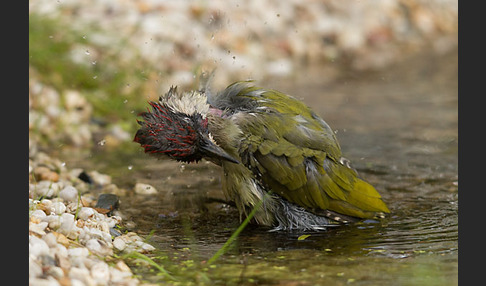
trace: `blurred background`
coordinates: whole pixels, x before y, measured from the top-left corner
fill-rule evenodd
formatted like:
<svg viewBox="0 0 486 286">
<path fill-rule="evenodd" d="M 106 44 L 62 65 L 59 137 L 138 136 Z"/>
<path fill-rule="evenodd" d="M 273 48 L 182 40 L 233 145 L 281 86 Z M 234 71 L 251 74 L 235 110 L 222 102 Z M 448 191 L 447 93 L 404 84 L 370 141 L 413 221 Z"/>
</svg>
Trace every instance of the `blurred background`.
<svg viewBox="0 0 486 286">
<path fill-rule="evenodd" d="M 344 78 L 360 77 L 408 60 L 412 55 L 428 53 L 424 60 L 433 55 L 455 54 L 457 50 L 458 16 L 458 2 L 452 0 L 296 1 L 258 0 L 244 1 L 226 1 L 100 0 L 70 1 L 30 0 L 29 5 L 29 136 L 31 148 L 42 145 L 94 146 L 104 138 L 107 144 L 118 144 L 132 139 L 135 124 L 134 115 L 145 108 L 146 101 L 155 99 L 172 85 L 178 85 L 182 89 L 197 88 L 197 77 L 201 72 L 215 69 L 214 86 L 222 88 L 237 80 L 253 79 L 260 83 L 273 83 L 269 88 L 278 88 L 284 83 L 299 83 L 303 85 L 310 81 L 325 84 Z"/>
</svg>

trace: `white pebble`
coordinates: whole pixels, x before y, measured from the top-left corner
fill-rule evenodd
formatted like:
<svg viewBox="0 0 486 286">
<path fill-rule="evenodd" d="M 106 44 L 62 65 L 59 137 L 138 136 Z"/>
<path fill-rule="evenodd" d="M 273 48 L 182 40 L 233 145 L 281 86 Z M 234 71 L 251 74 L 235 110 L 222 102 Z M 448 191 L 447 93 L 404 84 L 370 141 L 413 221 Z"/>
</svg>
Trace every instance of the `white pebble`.
<svg viewBox="0 0 486 286">
<path fill-rule="evenodd" d="M 44 286 L 58 286 L 60 285 L 58 281 L 53 277 L 48 276 L 46 279 L 42 278 L 32 278 L 34 279 L 29 278 L 29 285 Z"/>
<path fill-rule="evenodd" d="M 84 285 L 96 285 L 96 284 L 91 277 L 90 274 L 89 270 L 85 268 L 73 267 L 72 266 L 69 272 L 69 278 L 78 280 L 84 283 Z"/>
<path fill-rule="evenodd" d="M 83 220 L 87 220 L 95 214 L 95 210 L 93 208 L 87 207 L 83 207 L 79 210 L 78 214 L 78 218 L 79 218 Z"/>
<path fill-rule="evenodd" d="M 78 196 L 78 192 L 76 188 L 72 186 L 67 186 L 59 192 L 59 197 L 68 202 L 77 202 Z"/>
<path fill-rule="evenodd" d="M 73 286 L 85 286 L 85 283 L 77 279 L 71 279 L 70 281 L 70 285 Z"/>
<path fill-rule="evenodd" d="M 91 239 L 87 241 L 85 246 L 92 252 L 96 254 L 103 255 L 112 255 L 113 253 L 112 249 L 108 247 L 109 246 L 105 243 L 97 239 Z"/>
<path fill-rule="evenodd" d="M 71 202 L 73 203 L 68 203 L 66 206 L 66 212 L 73 213 L 75 213 L 78 209 L 81 206 L 76 202 Z"/>
<path fill-rule="evenodd" d="M 57 230 L 60 227 L 61 223 L 61 217 L 53 214 L 48 216 L 47 216 L 42 220 L 49 223 L 48 224 L 49 228 L 53 230 Z"/>
<path fill-rule="evenodd" d="M 73 230 L 75 221 L 74 220 L 74 215 L 69 213 L 64 213 L 60 216 L 61 220 L 60 227 L 59 226 L 58 232 L 63 233 L 61 234 L 67 235 Z"/>
<path fill-rule="evenodd" d="M 87 226 L 83 227 L 83 231 L 82 235 L 84 236 L 85 235 L 87 237 L 80 237 L 81 240 L 86 240 L 86 241 L 93 238 L 111 242 L 111 236 L 107 233 L 103 232 L 102 230 L 92 227 L 85 227 Z M 106 234 L 108 235 L 109 239 L 108 241 L 107 241 L 106 237 L 107 237 Z"/>
<path fill-rule="evenodd" d="M 135 241 L 134 244 L 135 245 L 138 247 L 136 248 L 142 251 L 152 251 L 156 248 L 155 247 L 142 241 Z"/>
<path fill-rule="evenodd" d="M 50 248 L 51 255 L 52 254 L 56 256 L 63 257 L 67 257 L 68 255 L 68 250 L 65 245 L 60 244 L 58 244 Z"/>
<path fill-rule="evenodd" d="M 108 217 L 105 221 L 106 222 L 108 227 L 111 228 L 115 227 L 115 225 L 121 222 L 121 218 L 118 216 L 110 216 L 112 217 Z"/>
<path fill-rule="evenodd" d="M 81 247 L 77 247 L 75 248 L 70 248 L 66 251 L 68 251 L 68 255 L 72 257 L 87 257 L 89 254 L 89 252 L 87 248 Z"/>
<path fill-rule="evenodd" d="M 101 261 L 92 266 L 90 270 L 91 275 L 94 280 L 99 284 L 103 284 L 109 281 L 110 275 L 109 267 L 108 266 L 105 262 Z"/>
<path fill-rule="evenodd" d="M 29 235 L 29 255 L 31 255 L 35 257 L 39 257 L 41 255 L 45 254 L 49 254 L 49 247 L 45 241 L 33 235 Z"/>
<path fill-rule="evenodd" d="M 47 209 L 50 209 L 52 204 L 52 201 L 48 199 L 43 199 L 43 200 L 38 203 L 41 204 Z"/>
<path fill-rule="evenodd" d="M 47 273 L 46 274 L 53 277 L 57 279 L 61 279 L 64 275 L 64 270 L 63 272 L 62 268 L 55 266 L 51 266 L 47 271 Z"/>
<path fill-rule="evenodd" d="M 49 233 L 48 233 L 44 236 L 42 238 L 47 244 L 50 248 L 57 246 L 57 239 L 55 235 L 51 232 Z"/>
<path fill-rule="evenodd" d="M 36 196 L 52 197 L 58 194 L 58 193 L 60 189 L 60 185 L 57 183 L 45 180 L 41 180 L 37 184 L 33 186 Z"/>
<path fill-rule="evenodd" d="M 139 285 L 139 283 L 131 278 L 132 274 L 130 271 L 126 272 L 115 268 L 110 268 L 111 278 L 111 280 L 115 286 L 120 284 L 123 285 Z"/>
<path fill-rule="evenodd" d="M 38 218 L 42 220 L 46 217 L 46 213 L 42 210 L 36 210 L 31 213 L 32 218 L 33 217 L 34 217 Z"/>
<path fill-rule="evenodd" d="M 46 235 L 45 230 L 48 225 L 48 223 L 47 222 L 43 222 L 35 223 L 29 222 L 29 232 L 38 234 L 39 235 Z"/>
<path fill-rule="evenodd" d="M 122 251 L 126 248 L 126 243 L 122 237 L 116 237 L 113 241 L 113 245 L 117 250 Z"/>
<path fill-rule="evenodd" d="M 102 186 L 106 185 L 111 184 L 112 179 L 109 175 L 98 173 L 100 172 L 94 171 L 92 171 L 88 173 L 96 185 L 100 185 Z"/>
<path fill-rule="evenodd" d="M 53 202 L 51 208 L 52 212 L 53 212 L 57 215 L 63 214 L 66 211 L 66 207 L 64 203 L 60 202 Z"/>
<path fill-rule="evenodd" d="M 148 195 L 157 194 L 158 191 L 152 186 L 148 184 L 138 183 L 137 182 L 134 189 L 135 193 L 143 195 Z"/>
<path fill-rule="evenodd" d="M 42 275 L 43 271 L 42 270 L 42 266 L 41 266 L 39 261 L 34 258 L 33 256 L 29 256 L 29 277 L 37 277 L 41 275 Z"/>
</svg>

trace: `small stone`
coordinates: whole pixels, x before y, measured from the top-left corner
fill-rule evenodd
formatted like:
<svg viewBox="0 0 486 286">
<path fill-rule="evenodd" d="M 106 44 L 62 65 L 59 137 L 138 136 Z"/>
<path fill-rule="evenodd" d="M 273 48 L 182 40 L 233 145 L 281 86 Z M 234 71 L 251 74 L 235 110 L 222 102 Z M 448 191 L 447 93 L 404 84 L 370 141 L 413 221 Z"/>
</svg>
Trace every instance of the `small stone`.
<svg viewBox="0 0 486 286">
<path fill-rule="evenodd" d="M 130 272 L 131 274 L 131 270 L 123 260 L 119 260 L 116 264 L 115 266 L 116 268 L 117 269 L 124 272 Z"/>
<path fill-rule="evenodd" d="M 49 254 L 49 247 L 45 241 L 40 238 L 36 237 L 37 236 L 30 235 L 29 238 L 29 255 L 33 255 L 34 257 L 38 257 L 41 255 L 45 254 Z"/>
<path fill-rule="evenodd" d="M 124 196 L 127 194 L 127 190 L 125 189 L 120 188 L 115 184 L 112 183 L 107 185 L 102 188 L 101 192 L 106 193 L 112 194 L 120 196 Z"/>
<path fill-rule="evenodd" d="M 62 268 L 63 269 L 68 269 L 72 267 L 72 265 L 71 261 L 67 255 L 65 255 L 55 254 L 55 255 L 57 262 L 58 266 Z"/>
<path fill-rule="evenodd" d="M 143 195 L 150 195 L 157 194 L 158 192 L 154 187 L 148 184 L 141 183 L 137 183 L 134 189 L 135 193 Z"/>
<path fill-rule="evenodd" d="M 99 255 L 112 255 L 113 253 L 112 249 L 108 247 L 108 245 L 102 241 L 97 239 L 91 239 L 87 241 L 85 246 L 92 252 Z"/>
<path fill-rule="evenodd" d="M 38 181 L 46 180 L 47 181 L 57 182 L 59 179 L 59 174 L 58 174 L 55 172 L 44 166 L 39 166 L 34 168 L 33 172 L 36 179 Z"/>
<path fill-rule="evenodd" d="M 132 272 L 125 272 L 115 268 L 110 268 L 111 280 L 112 281 L 114 285 L 125 285 L 129 286 L 134 285 L 139 285 L 138 281 L 134 280 L 131 276 L 132 276 Z"/>
<path fill-rule="evenodd" d="M 50 248 L 55 247 L 57 244 L 57 239 L 55 235 L 54 236 L 54 232 L 49 232 L 51 233 L 48 233 L 44 236 L 42 238 L 47 244 Z"/>
<path fill-rule="evenodd" d="M 121 236 L 121 232 L 117 229 L 113 227 L 110 227 L 109 230 L 110 235 L 115 238 L 116 237 Z"/>
<path fill-rule="evenodd" d="M 69 213 L 64 213 L 60 216 L 61 220 L 60 227 L 59 226 L 58 232 L 59 232 L 66 235 L 70 233 L 73 229 L 75 227 L 74 222 L 74 215 Z"/>
<path fill-rule="evenodd" d="M 87 174 L 91 177 L 91 178 L 94 184 L 98 185 L 103 186 L 110 184 L 111 184 L 112 180 L 110 176 L 105 174 L 102 174 L 96 171 L 92 171 Z"/>
<path fill-rule="evenodd" d="M 113 245 L 117 250 L 122 251 L 126 248 L 126 243 L 122 237 L 116 237 L 113 241 Z"/>
<path fill-rule="evenodd" d="M 50 248 L 50 253 L 56 255 L 60 256 L 67 257 L 68 255 L 67 247 L 63 245 L 58 243 L 58 244 L 53 247 Z"/>
<path fill-rule="evenodd" d="M 83 282 L 77 279 L 76 279 L 73 278 L 69 280 L 69 284 L 65 284 L 67 285 L 76 286 L 83 286 L 87 285 Z"/>
<path fill-rule="evenodd" d="M 51 215 L 47 216 L 42 220 L 48 222 L 48 224 L 49 228 L 53 230 L 57 230 L 61 225 L 61 217 L 56 215 Z"/>
<path fill-rule="evenodd" d="M 66 247 L 68 247 L 70 243 L 70 241 L 66 236 L 61 233 L 55 232 L 51 232 L 55 235 L 57 243 L 58 243 Z"/>
<path fill-rule="evenodd" d="M 33 278 L 29 277 L 29 285 L 44 286 L 58 286 L 60 285 L 58 281 L 53 277 L 48 276 L 46 279 L 42 278 Z"/>
<path fill-rule="evenodd" d="M 134 244 L 139 252 L 144 252 L 142 253 L 149 252 L 155 250 L 155 247 L 142 241 L 135 241 Z"/>
<path fill-rule="evenodd" d="M 37 207 L 38 210 L 41 210 L 45 212 L 45 214 L 49 215 L 51 213 L 52 201 L 48 199 L 44 199 L 38 203 L 36 207 Z"/>
<path fill-rule="evenodd" d="M 46 217 L 46 213 L 42 210 L 38 210 L 40 209 L 33 211 L 31 214 L 31 218 L 38 218 L 38 219 L 42 220 Z"/>
<path fill-rule="evenodd" d="M 102 261 L 100 261 L 92 266 L 90 270 L 91 275 L 96 282 L 100 284 L 103 284 L 109 281 L 110 275 L 108 264 Z"/>
<path fill-rule="evenodd" d="M 76 202 L 71 202 L 73 203 L 68 203 L 66 206 L 66 212 L 71 213 L 76 213 L 81 206 L 80 204 Z"/>
<path fill-rule="evenodd" d="M 59 197 L 63 199 L 64 201 L 69 202 L 77 202 L 78 196 L 78 192 L 76 188 L 72 186 L 67 186 L 59 192 Z"/>
<path fill-rule="evenodd" d="M 108 226 L 108 227 L 112 228 L 114 227 L 122 221 L 121 217 L 114 215 L 113 215 L 109 217 L 105 220 L 107 222 Z"/>
<path fill-rule="evenodd" d="M 43 271 L 42 272 L 42 267 L 38 261 L 32 256 L 29 255 L 29 277 L 38 277 L 42 275 Z"/>
<path fill-rule="evenodd" d="M 32 233 L 42 236 L 46 234 L 45 230 L 48 225 L 48 223 L 46 222 L 42 222 L 36 223 L 30 222 L 29 225 L 29 232 Z"/>
<path fill-rule="evenodd" d="M 64 203 L 60 202 L 53 202 L 51 208 L 55 215 L 60 215 L 66 212 L 66 207 Z"/>
<path fill-rule="evenodd" d="M 85 268 L 75 267 L 71 267 L 70 271 L 69 272 L 69 278 L 78 280 L 82 282 L 83 284 L 80 285 L 96 285 L 96 284 L 91 277 L 90 272 L 89 270 Z"/>
<path fill-rule="evenodd" d="M 79 210 L 78 214 L 78 218 L 83 220 L 87 220 L 93 216 L 94 216 L 95 212 L 96 211 L 92 208 L 88 207 L 83 207 Z"/>
<path fill-rule="evenodd" d="M 119 199 L 117 195 L 111 194 L 100 194 L 100 195 L 94 208 L 100 213 L 104 214 L 108 213 L 112 211 L 119 206 Z"/>
<path fill-rule="evenodd" d="M 87 248 L 82 247 L 78 247 L 76 248 L 69 248 L 68 250 L 68 254 L 69 256 L 80 257 L 87 257 L 89 254 L 89 252 Z"/>
<path fill-rule="evenodd" d="M 84 182 L 89 184 L 93 184 L 93 180 L 85 171 L 81 171 L 77 177 Z"/>
<path fill-rule="evenodd" d="M 39 197 L 42 197 L 51 198 L 56 195 L 57 195 L 60 189 L 60 185 L 58 183 L 50 181 L 44 180 L 42 180 L 32 186 L 34 190 L 34 194 Z"/>
<path fill-rule="evenodd" d="M 64 276 L 64 272 L 61 267 L 53 266 L 51 266 L 46 272 L 46 274 L 55 278 L 56 279 L 60 279 Z"/>
</svg>

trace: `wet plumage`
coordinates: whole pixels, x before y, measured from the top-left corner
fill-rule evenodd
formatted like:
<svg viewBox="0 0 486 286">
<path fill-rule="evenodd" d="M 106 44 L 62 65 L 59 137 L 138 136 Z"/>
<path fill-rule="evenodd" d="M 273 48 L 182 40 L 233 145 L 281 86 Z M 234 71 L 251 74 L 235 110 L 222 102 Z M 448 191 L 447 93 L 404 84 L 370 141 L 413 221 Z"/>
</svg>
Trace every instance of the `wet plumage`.
<svg viewBox="0 0 486 286">
<path fill-rule="evenodd" d="M 277 229 L 322 229 L 337 222 L 346 222 L 362 218 L 373 218 L 389 211 L 376 189 L 358 177 L 357 173 L 350 165 L 349 161 L 342 157 L 340 147 L 333 131 L 324 121 L 301 101 L 277 91 L 255 87 L 249 82 L 236 82 L 219 93 L 213 94 L 209 90 L 191 93 L 193 103 L 199 106 L 190 110 L 181 110 L 180 106 L 190 105 L 189 97 L 172 89 L 156 103 L 151 103 L 153 110 L 142 114 L 143 121 L 139 121 L 141 127 L 134 139 L 150 153 L 163 154 L 177 160 L 191 162 L 206 158 L 223 167 L 222 187 L 227 198 L 234 202 L 242 215 L 246 215 L 260 200 L 264 202 L 253 218 L 256 223 Z M 184 148 L 174 148 L 177 138 L 187 136 L 195 139 L 181 142 Z M 172 101 L 188 101 L 177 105 L 167 105 Z M 178 154 L 174 149 L 186 149 Z M 160 145 L 159 141 L 167 142 Z M 201 104 L 203 100 L 208 104 Z"/>
</svg>

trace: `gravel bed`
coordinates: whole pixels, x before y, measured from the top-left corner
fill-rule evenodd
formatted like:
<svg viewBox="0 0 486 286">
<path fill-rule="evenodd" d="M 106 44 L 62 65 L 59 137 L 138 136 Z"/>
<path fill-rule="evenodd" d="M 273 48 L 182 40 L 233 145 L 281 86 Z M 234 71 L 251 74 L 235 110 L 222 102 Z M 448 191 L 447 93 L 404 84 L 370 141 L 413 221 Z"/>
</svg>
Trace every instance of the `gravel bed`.
<svg viewBox="0 0 486 286">
<path fill-rule="evenodd" d="M 116 258 L 114 254 L 120 255 L 134 251 L 144 253 L 154 250 L 153 246 L 147 243 L 138 235 L 134 232 L 128 232 L 119 230 L 123 223 L 122 215 L 113 204 L 113 209 L 97 207 L 102 197 L 111 199 L 116 198 L 116 193 L 124 192 L 111 182 L 111 177 L 94 171 L 86 172 L 80 169 L 67 169 L 63 163 L 41 152 L 36 152 L 29 161 L 29 285 L 139 285 L 140 281 L 134 277 L 132 271 L 122 259 Z M 95 188 L 101 193 L 111 192 L 110 196 L 104 195 L 96 197 L 90 189 Z M 86 177 L 90 178 L 91 182 L 87 182 Z"/>
</svg>

